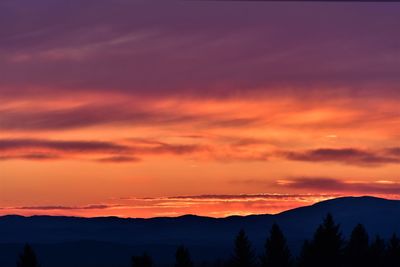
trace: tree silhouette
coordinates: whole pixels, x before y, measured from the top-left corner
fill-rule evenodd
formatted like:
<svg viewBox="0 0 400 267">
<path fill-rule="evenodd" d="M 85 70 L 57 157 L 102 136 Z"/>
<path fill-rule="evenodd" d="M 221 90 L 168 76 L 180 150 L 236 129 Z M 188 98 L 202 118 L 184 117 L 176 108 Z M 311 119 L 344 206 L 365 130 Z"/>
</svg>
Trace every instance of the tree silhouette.
<svg viewBox="0 0 400 267">
<path fill-rule="evenodd" d="M 341 266 L 342 261 L 343 245 L 343 241 L 340 230 L 340 226 L 335 223 L 331 214 L 328 214 L 325 218 L 323 222 L 317 229 L 314 235 L 312 242 L 310 243 L 305 261 L 308 267 L 334 267 Z"/>
<path fill-rule="evenodd" d="M 176 260 L 175 267 L 192 267 L 193 265 L 188 249 L 182 245 L 178 247 L 175 256 L 176 256 Z"/>
<path fill-rule="evenodd" d="M 390 267 L 396 267 L 400 266 L 400 241 L 396 234 L 393 234 L 388 243 L 387 249 L 385 266 Z"/>
<path fill-rule="evenodd" d="M 297 263 L 298 267 L 307 267 L 311 266 L 312 262 L 312 252 L 311 245 L 310 241 L 306 240 L 305 240 L 301 249 L 300 254 L 297 260 Z"/>
<path fill-rule="evenodd" d="M 368 260 L 369 260 L 368 264 L 365 266 L 375 267 L 379 267 L 384 266 L 385 252 L 386 254 L 385 247 L 385 241 L 377 235 L 374 240 L 372 242 L 370 246 L 369 252 L 369 256 Z"/>
<path fill-rule="evenodd" d="M 133 256 L 132 259 L 132 267 L 152 267 L 153 265 L 152 259 L 151 258 L 147 253 L 143 253 L 143 255 L 137 256 Z"/>
<path fill-rule="evenodd" d="M 24 247 L 22 254 L 20 254 L 20 255 L 17 262 L 17 267 L 39 267 L 39 266 L 36 255 L 34 251 L 30 245 L 26 244 Z"/>
<path fill-rule="evenodd" d="M 234 254 L 232 258 L 231 263 L 233 267 L 251 267 L 255 266 L 255 258 L 250 241 L 248 239 L 244 230 L 240 230 L 235 240 L 235 243 Z"/>
<path fill-rule="evenodd" d="M 346 248 L 345 253 L 346 266 L 353 267 L 364 267 L 368 265 L 369 261 L 368 257 L 369 251 L 369 238 L 367 233 L 363 225 L 358 224 L 353 230 L 349 241 Z"/>
<path fill-rule="evenodd" d="M 286 240 L 278 225 L 274 223 L 270 231 L 270 235 L 266 242 L 265 247 L 265 253 L 262 258 L 262 267 L 287 267 L 291 266 L 291 254 L 287 245 Z"/>
<path fill-rule="evenodd" d="M 310 241 L 306 240 L 303 242 L 303 246 L 301 248 L 299 257 L 297 259 L 297 266 L 300 267 L 306 267 L 311 266 L 311 261 L 312 263 L 311 256 L 311 246 Z"/>
</svg>

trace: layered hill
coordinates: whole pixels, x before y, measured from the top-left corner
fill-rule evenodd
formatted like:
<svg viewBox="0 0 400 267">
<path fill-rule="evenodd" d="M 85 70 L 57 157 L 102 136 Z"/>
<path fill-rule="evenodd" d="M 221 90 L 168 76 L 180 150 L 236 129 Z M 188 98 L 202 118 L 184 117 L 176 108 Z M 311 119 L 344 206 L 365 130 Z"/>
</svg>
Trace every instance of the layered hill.
<svg viewBox="0 0 400 267">
<path fill-rule="evenodd" d="M 112 217 L 88 218 L 40 216 L 26 217 L 12 215 L 0 217 L 0 266 L 15 266 L 16 256 L 24 243 L 31 243 L 36 250 L 43 267 L 86 266 L 129 266 L 131 255 L 140 254 L 145 251 L 151 254 L 159 265 L 167 264 L 173 262 L 175 248 L 182 243 L 189 248 L 196 262 L 228 258 L 231 252 L 233 239 L 240 229 L 245 229 L 256 249 L 260 251 L 270 228 L 274 222 L 279 224 L 287 237 L 290 247 L 294 253 L 298 252 L 300 246 L 305 239 L 311 238 L 314 231 L 327 213 L 331 213 L 337 222 L 341 224 L 343 233 L 346 237 L 357 223 L 363 223 L 369 232 L 371 236 L 378 234 L 386 238 L 394 232 L 400 233 L 400 201 L 369 197 L 344 197 L 321 202 L 316 204 L 291 210 L 275 215 L 234 216 L 220 219 L 189 215 L 173 218 L 127 219 Z"/>
</svg>

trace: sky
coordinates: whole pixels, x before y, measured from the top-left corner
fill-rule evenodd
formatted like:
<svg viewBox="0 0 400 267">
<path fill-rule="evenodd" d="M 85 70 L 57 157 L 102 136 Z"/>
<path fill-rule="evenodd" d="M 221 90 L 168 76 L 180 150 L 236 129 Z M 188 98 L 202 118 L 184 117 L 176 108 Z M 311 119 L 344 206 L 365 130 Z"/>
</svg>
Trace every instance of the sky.
<svg viewBox="0 0 400 267">
<path fill-rule="evenodd" d="M 189 214 L 217 217 L 278 212 L 340 196 L 370 195 L 400 200 L 400 34 L 400 5 L 396 3 L 187 1 L 163 1 L 93 0 L 77 1 L 45 0 L 5 0 L 0 2 L 0 214 L 139 217 L 174 216 Z"/>
</svg>

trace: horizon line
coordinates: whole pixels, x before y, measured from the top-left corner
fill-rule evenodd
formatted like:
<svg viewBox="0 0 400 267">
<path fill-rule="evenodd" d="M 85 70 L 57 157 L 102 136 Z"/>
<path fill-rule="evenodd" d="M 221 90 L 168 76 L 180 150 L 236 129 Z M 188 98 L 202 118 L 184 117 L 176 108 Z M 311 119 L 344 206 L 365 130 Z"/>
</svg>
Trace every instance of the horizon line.
<svg viewBox="0 0 400 267">
<path fill-rule="evenodd" d="M 391 201 L 400 201 L 400 200 L 374 196 L 370 195 L 361 195 L 359 196 L 350 195 L 346 196 L 340 196 L 338 197 L 320 201 L 307 205 L 297 207 L 289 209 L 276 213 L 257 213 L 249 214 L 245 215 L 235 214 L 223 217 L 218 217 L 198 215 L 189 213 L 176 216 L 157 216 L 145 218 L 143 217 L 135 217 L 109 216 L 82 216 L 60 215 L 49 215 L 51 214 L 33 215 L 11 214 L 0 215 L 0 218 L 11 217 L 31 218 L 40 217 L 63 218 L 89 219 L 110 219 L 133 220 L 141 220 L 164 219 L 170 219 L 186 217 L 194 217 L 212 219 L 227 219 L 235 217 L 239 217 L 264 216 L 274 216 L 299 209 L 316 205 L 320 203 L 323 203 L 340 199 L 350 198 L 355 199 L 353 198 L 359 199 L 364 198 L 377 199 Z"/>
</svg>

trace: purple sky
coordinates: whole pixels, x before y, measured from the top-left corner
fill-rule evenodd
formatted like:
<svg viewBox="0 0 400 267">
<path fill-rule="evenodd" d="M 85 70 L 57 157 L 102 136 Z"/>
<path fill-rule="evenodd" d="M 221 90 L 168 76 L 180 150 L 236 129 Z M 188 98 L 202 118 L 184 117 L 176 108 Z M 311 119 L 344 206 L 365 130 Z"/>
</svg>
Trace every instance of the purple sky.
<svg viewBox="0 0 400 267">
<path fill-rule="evenodd" d="M 53 92 L 59 90 L 119 90 L 136 94 L 178 94 L 216 97 L 250 92 L 260 90 L 271 92 L 285 88 L 291 93 L 305 94 L 309 91 L 340 89 L 355 95 L 385 95 L 389 92 L 398 95 L 400 61 L 399 8 L 398 3 L 300 3 L 168 1 L 54 1 L 50 0 L 28 1 L 17 0 L 0 2 L 0 55 L 1 91 L 16 94 L 31 87 Z"/>
</svg>

